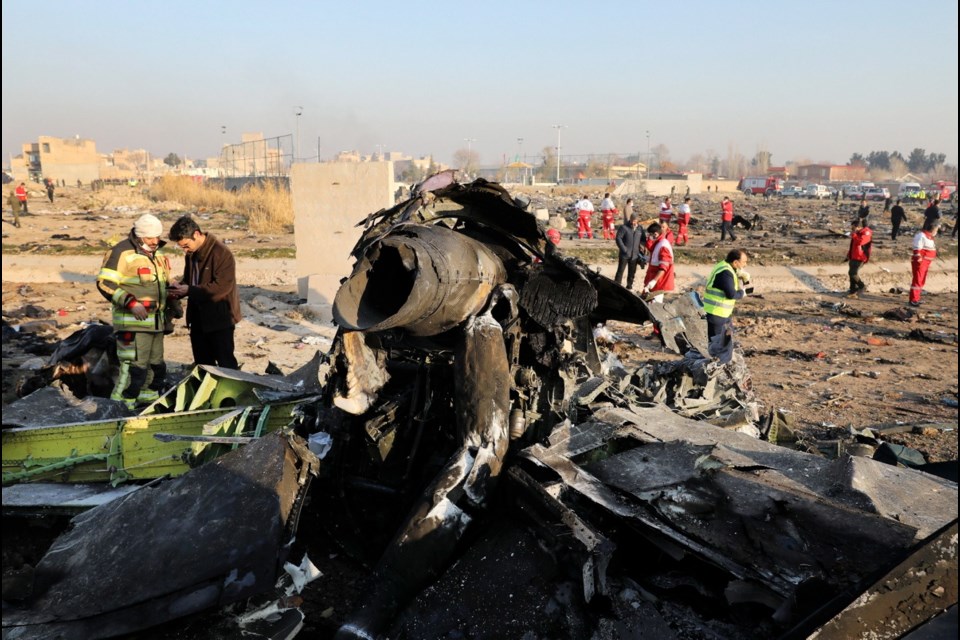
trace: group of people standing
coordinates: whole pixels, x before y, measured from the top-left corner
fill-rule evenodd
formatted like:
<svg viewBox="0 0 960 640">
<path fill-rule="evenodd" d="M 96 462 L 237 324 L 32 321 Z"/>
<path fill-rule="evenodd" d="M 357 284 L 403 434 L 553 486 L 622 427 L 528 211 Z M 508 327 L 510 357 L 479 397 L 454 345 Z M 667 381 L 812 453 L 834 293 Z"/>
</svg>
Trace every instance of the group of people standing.
<svg viewBox="0 0 960 640">
<path fill-rule="evenodd" d="M 173 319 L 184 317 L 181 299 L 187 298 L 186 323 L 189 329 L 194 363 L 239 368 L 234 353 L 234 327 L 241 318 L 234 257 L 231 251 L 211 233 L 205 233 L 191 217 L 183 216 L 174 223 L 167 237 L 186 254 L 182 279 L 174 281 L 169 257 L 163 250 L 167 242 L 161 239 L 163 230 L 161 221 L 153 214 L 145 214 L 136 220 L 127 237 L 107 251 L 97 278 L 97 289 L 112 304 L 112 321 L 115 332 L 120 369 L 111 398 L 122 402 L 130 409 L 156 400 L 165 389 L 166 367 L 164 356 L 164 336 L 173 332 Z"/>
<path fill-rule="evenodd" d="M 936 246 L 934 238 L 938 235 L 941 225 L 940 198 L 933 198 L 924 211 L 924 219 L 921 229 L 913 236 L 911 260 L 911 283 L 908 300 L 908 305 L 916 307 L 922 304 L 921 297 L 931 263 L 936 259 Z M 867 288 L 859 274 L 861 267 L 870 260 L 873 237 L 873 231 L 869 225 L 869 207 L 863 200 L 855 218 L 851 221 L 850 242 L 847 254 L 849 285 L 848 295 L 856 297 Z M 899 198 L 889 210 L 891 217 L 891 238 L 895 241 L 899 235 L 902 224 L 906 219 L 906 213 Z"/>
</svg>

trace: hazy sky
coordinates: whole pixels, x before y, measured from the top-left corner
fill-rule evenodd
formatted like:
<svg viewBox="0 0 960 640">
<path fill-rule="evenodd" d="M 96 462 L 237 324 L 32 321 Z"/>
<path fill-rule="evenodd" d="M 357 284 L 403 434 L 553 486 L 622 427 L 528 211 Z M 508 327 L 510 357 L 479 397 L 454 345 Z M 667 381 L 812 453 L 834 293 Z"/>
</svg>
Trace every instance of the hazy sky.
<svg viewBox="0 0 960 640">
<path fill-rule="evenodd" d="M 470 145 L 487 165 L 522 151 L 530 155 L 557 143 L 555 124 L 560 124 L 562 154 L 646 152 L 648 131 L 651 146 L 665 145 L 676 162 L 711 149 L 724 158 L 731 145 L 748 157 L 765 148 L 776 164 L 799 159 L 845 163 L 854 152 L 926 150 L 958 163 L 957 6 L 956 0 L 755 2 L 641 0 L 433 2 L 411 0 L 223 1 L 3 0 L 2 145 L 4 160 L 41 135 L 93 138 L 99 151 L 144 148 L 156 155 L 216 156 L 224 142 L 239 142 L 241 132 L 261 132 L 268 137 L 295 133 L 298 107 L 301 156 L 327 158 L 341 150 L 395 150 L 449 162 L 457 149 Z"/>
</svg>

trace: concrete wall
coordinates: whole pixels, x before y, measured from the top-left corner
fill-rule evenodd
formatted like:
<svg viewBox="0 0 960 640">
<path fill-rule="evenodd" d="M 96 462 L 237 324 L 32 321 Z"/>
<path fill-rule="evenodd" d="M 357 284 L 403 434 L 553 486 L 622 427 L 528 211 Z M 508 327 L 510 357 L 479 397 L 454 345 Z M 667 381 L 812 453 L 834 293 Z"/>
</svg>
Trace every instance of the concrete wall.
<svg viewBox="0 0 960 640">
<path fill-rule="evenodd" d="M 363 231 L 355 225 L 370 213 L 393 206 L 396 186 L 393 179 L 394 169 L 392 162 L 295 163 L 291 169 L 290 184 L 295 220 L 295 242 L 297 254 L 297 271 L 299 295 L 316 308 L 322 319 L 330 319 L 330 306 L 340 285 L 340 280 L 351 273 L 353 262 L 349 254 Z"/>
</svg>

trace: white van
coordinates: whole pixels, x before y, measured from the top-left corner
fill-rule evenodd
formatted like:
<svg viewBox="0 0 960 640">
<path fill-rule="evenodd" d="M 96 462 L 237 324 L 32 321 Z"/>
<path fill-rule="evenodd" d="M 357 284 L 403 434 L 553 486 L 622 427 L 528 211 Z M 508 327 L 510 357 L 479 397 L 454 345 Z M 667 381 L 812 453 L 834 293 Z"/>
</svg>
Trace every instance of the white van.
<svg viewBox="0 0 960 640">
<path fill-rule="evenodd" d="M 804 190 L 804 195 L 806 198 L 817 199 L 824 199 L 831 196 L 831 192 L 826 186 L 818 184 L 808 184 Z"/>
<path fill-rule="evenodd" d="M 903 200 L 912 199 L 923 199 L 924 195 L 922 195 L 923 190 L 920 184 L 915 182 L 905 182 L 900 184 L 897 195 L 899 199 Z"/>
</svg>

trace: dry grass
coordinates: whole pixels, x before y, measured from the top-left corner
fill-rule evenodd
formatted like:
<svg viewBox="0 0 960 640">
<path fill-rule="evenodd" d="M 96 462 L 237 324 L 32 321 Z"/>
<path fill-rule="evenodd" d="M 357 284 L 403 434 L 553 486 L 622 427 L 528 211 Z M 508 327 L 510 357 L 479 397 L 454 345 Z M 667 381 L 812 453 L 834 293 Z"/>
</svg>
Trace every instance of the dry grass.
<svg viewBox="0 0 960 640">
<path fill-rule="evenodd" d="M 226 191 L 222 187 L 198 183 L 187 177 L 169 176 L 161 179 L 153 184 L 150 189 L 150 197 L 157 201 L 171 201 L 199 209 L 218 210 L 239 213 L 247 218 L 250 230 L 259 233 L 277 234 L 291 231 L 294 219 L 292 201 L 289 191 L 270 183 L 259 185 L 251 185 L 237 192 Z"/>
</svg>

